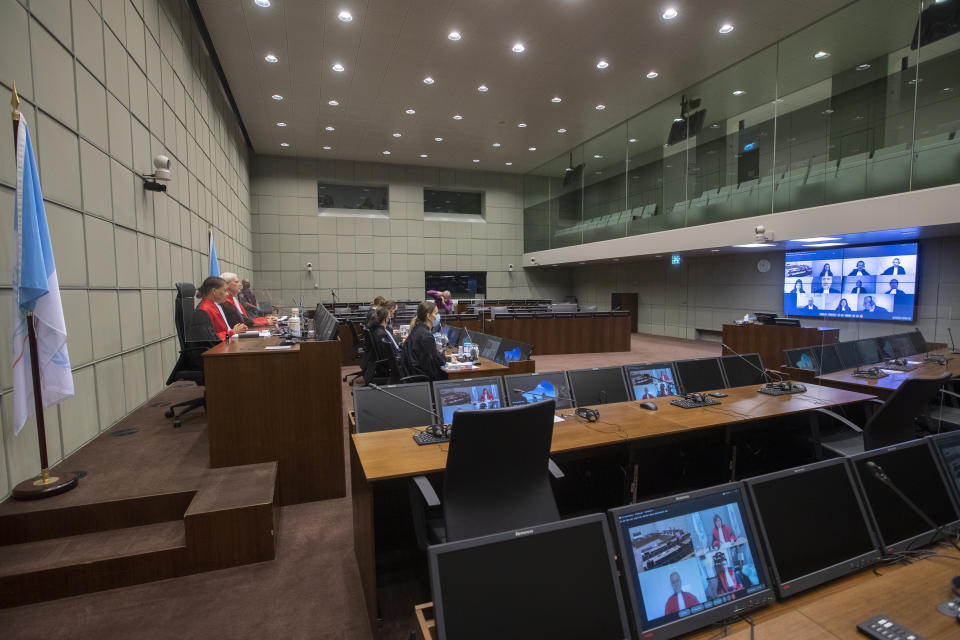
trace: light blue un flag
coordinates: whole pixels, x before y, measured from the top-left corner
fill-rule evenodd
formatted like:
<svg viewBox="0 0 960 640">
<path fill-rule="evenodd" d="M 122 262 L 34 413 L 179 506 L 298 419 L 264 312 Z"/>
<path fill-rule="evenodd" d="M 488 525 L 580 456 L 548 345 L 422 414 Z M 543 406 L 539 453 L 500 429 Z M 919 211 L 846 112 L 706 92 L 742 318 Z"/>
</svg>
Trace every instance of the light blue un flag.
<svg viewBox="0 0 960 640">
<path fill-rule="evenodd" d="M 220 276 L 220 271 L 214 241 L 213 233 L 211 229 L 209 232 L 209 251 L 210 257 L 209 276 Z"/>
<path fill-rule="evenodd" d="M 17 181 L 14 226 L 15 248 L 13 270 L 13 321 L 14 433 L 18 434 L 29 417 L 35 414 L 35 406 L 28 335 L 28 313 L 32 313 L 37 339 L 40 388 L 44 407 L 53 406 L 74 393 L 71 369 L 67 348 L 67 338 L 54 259 L 36 163 L 26 121 L 21 117 L 17 139 Z"/>
</svg>

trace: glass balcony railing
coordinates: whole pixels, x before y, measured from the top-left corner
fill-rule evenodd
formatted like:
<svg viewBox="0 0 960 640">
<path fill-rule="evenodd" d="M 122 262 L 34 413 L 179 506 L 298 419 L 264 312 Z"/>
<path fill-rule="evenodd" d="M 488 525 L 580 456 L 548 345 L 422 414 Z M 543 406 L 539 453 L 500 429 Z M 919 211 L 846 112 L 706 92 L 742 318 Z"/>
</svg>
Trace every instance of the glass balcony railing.
<svg viewBox="0 0 960 640">
<path fill-rule="evenodd" d="M 565 153 L 524 176 L 524 250 L 528 252 L 861 199 L 960 182 L 960 33 L 955 33 L 960 0 L 859 0 Z"/>
</svg>

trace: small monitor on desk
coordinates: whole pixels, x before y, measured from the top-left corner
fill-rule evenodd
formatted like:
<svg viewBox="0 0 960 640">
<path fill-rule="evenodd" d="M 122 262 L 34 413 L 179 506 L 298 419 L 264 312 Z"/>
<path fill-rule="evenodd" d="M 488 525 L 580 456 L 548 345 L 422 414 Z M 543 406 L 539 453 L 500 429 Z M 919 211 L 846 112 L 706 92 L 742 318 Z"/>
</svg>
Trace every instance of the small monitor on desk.
<svg viewBox="0 0 960 640">
<path fill-rule="evenodd" d="M 507 339 L 503 339 L 496 355 L 493 360 L 500 364 L 506 365 L 510 362 L 528 360 L 530 356 L 531 345 Z"/>
<path fill-rule="evenodd" d="M 488 335 L 482 346 L 480 348 L 480 356 L 489 360 L 495 360 L 500 349 L 502 340 L 498 337 Z"/>
<path fill-rule="evenodd" d="M 709 358 L 693 359 L 676 361 L 675 365 L 680 384 L 685 393 L 697 393 L 710 390 L 726 388 L 728 386 L 723 374 L 719 358 Z"/>
<path fill-rule="evenodd" d="M 760 355 L 756 353 L 722 356 L 721 363 L 729 387 L 735 387 L 762 384 L 768 380 Z"/>
<path fill-rule="evenodd" d="M 856 341 L 837 342 L 836 347 L 844 368 L 849 368 L 858 367 L 863 364 L 867 364 L 861 359 L 861 355 L 858 349 Z"/>
<path fill-rule="evenodd" d="M 353 396 L 357 433 L 400 428 L 419 427 L 437 423 L 434 417 L 429 381 L 409 384 L 384 385 L 377 389 L 370 387 L 358 387 L 353 390 Z"/>
<path fill-rule="evenodd" d="M 609 513 L 622 564 L 622 573 L 638 637 L 672 638 L 704 627 L 771 602 L 773 597 L 756 531 L 739 482 L 613 509 Z"/>
<path fill-rule="evenodd" d="M 814 349 L 810 347 L 805 347 L 793 349 L 785 350 L 784 355 L 787 364 L 792 367 L 809 370 L 814 372 L 818 370 L 818 362 L 814 354 Z"/>
<path fill-rule="evenodd" d="M 542 401 L 552 398 L 556 400 L 556 409 L 568 409 L 574 406 L 565 370 L 554 372 L 520 374 L 504 376 L 504 381 L 510 406 L 515 406 Z"/>
<path fill-rule="evenodd" d="M 629 401 L 629 395 L 622 366 L 574 370 L 568 370 L 567 375 L 578 407 Z"/>
<path fill-rule="evenodd" d="M 442 324 L 440 328 L 440 333 L 447 338 L 448 344 L 454 347 L 459 346 L 461 335 L 461 330 L 457 327 L 446 324 Z"/>
<path fill-rule="evenodd" d="M 746 482 L 761 536 L 769 553 L 771 574 L 780 597 L 786 597 L 866 567 L 879 557 L 879 544 L 873 534 L 869 516 L 854 483 L 851 469 L 843 457 L 753 478 Z"/>
<path fill-rule="evenodd" d="M 439 640 L 487 640 L 501 638 L 531 638 L 611 640 L 626 640 L 630 635 L 607 524 L 599 513 L 508 532 L 428 547 L 428 559 Z"/>
<path fill-rule="evenodd" d="M 626 365 L 624 368 L 631 394 L 633 400 L 643 401 L 661 397 L 679 395 L 680 391 L 677 384 L 677 378 L 672 361 L 663 363 L 637 364 Z"/>
<path fill-rule="evenodd" d="M 861 364 L 865 365 L 878 363 L 881 359 L 878 343 L 876 338 L 864 338 L 855 342 Z"/>
<path fill-rule="evenodd" d="M 835 372 L 845 368 L 838 351 L 837 344 L 830 344 L 814 348 L 817 357 L 820 374 L 827 374 Z"/>
<path fill-rule="evenodd" d="M 917 332 L 908 332 L 910 333 L 893 334 L 890 338 L 896 358 L 905 358 L 920 353 L 922 353 L 923 349 L 918 350 L 915 348 L 912 336 Z"/>
<path fill-rule="evenodd" d="M 909 333 L 908 335 L 912 345 L 914 354 L 920 354 L 928 351 L 927 343 L 919 329 Z"/>
<path fill-rule="evenodd" d="M 937 454 L 947 481 L 955 500 L 960 504 L 960 431 L 952 431 L 933 436 L 930 439 Z"/>
<path fill-rule="evenodd" d="M 908 506 L 893 490 L 874 475 L 867 463 L 873 462 L 880 466 L 891 482 L 937 525 L 947 527 L 956 524 L 960 518 L 957 505 L 948 491 L 946 480 L 934 458 L 934 452 L 929 441 L 922 439 L 867 452 L 851 457 L 858 481 L 875 524 L 883 550 L 888 553 L 917 548 L 931 543 L 937 536 L 935 531 Z"/>
<path fill-rule="evenodd" d="M 899 357 L 895 348 L 893 340 L 894 336 L 883 336 L 876 339 L 880 360 L 890 360 Z"/>
<path fill-rule="evenodd" d="M 437 408 L 437 412 L 441 417 L 444 424 L 452 424 L 454 412 L 459 409 L 472 410 L 494 409 L 505 406 L 501 376 L 493 377 L 473 378 L 437 381 L 433 383 Z"/>
<path fill-rule="evenodd" d="M 314 316 L 314 336 L 316 340 L 321 341 L 333 340 L 337 338 L 338 330 L 336 317 L 328 311 L 323 304 L 318 304 Z"/>
</svg>

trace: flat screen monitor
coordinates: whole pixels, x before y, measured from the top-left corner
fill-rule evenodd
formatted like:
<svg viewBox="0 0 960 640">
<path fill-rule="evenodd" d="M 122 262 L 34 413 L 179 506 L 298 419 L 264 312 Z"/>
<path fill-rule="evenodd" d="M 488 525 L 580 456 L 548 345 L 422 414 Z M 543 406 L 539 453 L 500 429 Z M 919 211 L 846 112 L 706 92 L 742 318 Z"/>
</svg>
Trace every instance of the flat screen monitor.
<svg viewBox="0 0 960 640">
<path fill-rule="evenodd" d="M 897 357 L 896 350 L 894 346 L 893 336 L 883 336 L 876 339 L 877 348 L 881 360 L 889 360 Z"/>
<path fill-rule="evenodd" d="M 915 318 L 916 299 L 919 288 L 917 243 L 906 243 L 791 252 L 785 254 L 784 297 L 784 314 L 789 315 L 826 318 L 841 318 L 912 322 Z"/>
<path fill-rule="evenodd" d="M 875 525 L 882 548 L 887 552 L 903 551 L 930 543 L 935 537 L 935 532 L 886 485 L 876 478 L 867 465 L 871 460 L 881 467 L 894 485 L 907 496 L 938 526 L 948 526 L 957 522 L 960 514 L 947 488 L 946 480 L 934 458 L 933 450 L 927 440 L 916 440 L 867 452 L 851 457 L 857 478 Z"/>
<path fill-rule="evenodd" d="M 629 396 L 622 367 L 607 367 L 577 370 L 571 370 L 567 372 L 570 385 L 578 407 L 628 401 Z"/>
<path fill-rule="evenodd" d="M 836 344 L 829 344 L 812 348 L 815 352 L 818 364 L 818 371 L 822 374 L 827 374 L 835 372 L 845 368 L 842 361 Z"/>
<path fill-rule="evenodd" d="M 730 355 L 721 357 L 721 362 L 724 374 L 730 387 L 736 387 L 762 384 L 768 380 L 760 356 L 756 353 L 739 355 Z"/>
<path fill-rule="evenodd" d="M 876 338 L 865 338 L 856 341 L 856 346 L 861 364 L 866 365 L 878 363 L 881 359 L 878 342 Z"/>
<path fill-rule="evenodd" d="M 680 391 L 677 385 L 677 376 L 672 362 L 665 362 L 661 363 L 639 364 L 626 365 L 624 369 L 633 400 L 643 401 L 655 398 L 679 395 Z"/>
<path fill-rule="evenodd" d="M 353 398 L 357 433 L 423 426 L 435 424 L 436 420 L 434 416 L 429 381 L 409 384 L 383 385 L 378 390 L 371 387 L 358 387 L 353 390 Z"/>
<path fill-rule="evenodd" d="M 919 329 L 916 330 L 908 334 L 912 345 L 913 354 L 927 353 L 928 349 L 926 341 Z"/>
<path fill-rule="evenodd" d="M 443 424 L 452 424 L 454 412 L 459 409 L 472 410 L 494 409 L 505 406 L 501 377 L 492 377 L 474 378 L 438 381 L 434 381 L 434 395 L 437 407 L 437 412 L 441 417 Z"/>
<path fill-rule="evenodd" d="M 812 348 L 802 348 L 785 350 L 784 355 L 787 365 L 792 367 L 816 371 L 818 366 L 818 362 L 815 358 Z"/>
<path fill-rule="evenodd" d="M 477 348 L 478 352 L 482 354 L 484 347 L 489 339 L 489 335 L 476 331 L 472 332 L 469 332 L 469 336 L 472 342 Z"/>
<path fill-rule="evenodd" d="M 839 356 L 845 369 L 859 366 L 864 363 L 861 359 L 856 340 L 837 343 L 836 345 Z"/>
<path fill-rule="evenodd" d="M 480 348 L 480 356 L 494 361 L 500 349 L 502 340 L 498 337 L 487 335 L 483 344 Z"/>
<path fill-rule="evenodd" d="M 568 409 L 574 406 L 565 370 L 554 372 L 519 374 L 504 376 L 504 382 L 510 407 L 537 402 L 552 398 L 556 400 L 556 409 Z"/>
<path fill-rule="evenodd" d="M 493 360 L 500 364 L 506 365 L 510 362 L 529 360 L 532 345 L 502 338 L 500 347 Z"/>
<path fill-rule="evenodd" d="M 772 601 L 773 597 L 764 560 L 740 484 L 734 483 L 613 509 L 610 514 L 614 537 L 618 544 L 629 605 L 638 637 L 670 638 L 704 627 Z"/>
<path fill-rule="evenodd" d="M 897 358 L 905 358 L 921 352 L 915 349 L 912 337 L 916 332 L 896 334 L 890 337 L 893 347 L 895 353 Z"/>
<path fill-rule="evenodd" d="M 446 324 L 442 324 L 440 330 L 441 333 L 447 338 L 448 344 L 455 347 L 455 346 L 459 345 L 461 334 L 460 328 Z"/>
<path fill-rule="evenodd" d="M 316 340 L 321 341 L 333 340 L 337 338 L 338 330 L 336 317 L 328 311 L 324 305 L 318 304 L 316 308 L 314 319 L 314 336 Z"/>
<path fill-rule="evenodd" d="M 867 566 L 879 557 L 879 546 L 872 533 L 869 517 L 856 488 L 850 468 L 843 457 L 749 479 L 746 483 L 764 545 L 769 553 L 771 576 L 780 597 L 787 597 Z"/>
<path fill-rule="evenodd" d="M 940 434 L 930 438 L 932 444 L 942 465 L 946 479 L 956 501 L 960 504 L 960 432 L 954 431 Z"/>
<path fill-rule="evenodd" d="M 719 358 L 703 358 L 699 359 L 683 360 L 675 362 L 676 371 L 682 388 L 685 393 L 693 393 L 725 388 L 728 386 L 724 377 Z"/>
<path fill-rule="evenodd" d="M 609 533 L 602 514 L 593 514 L 537 526 L 428 547 L 428 560 L 438 635 L 441 640 L 488 640 L 492 638 L 535 638 L 625 640 L 630 636 Z"/>
</svg>

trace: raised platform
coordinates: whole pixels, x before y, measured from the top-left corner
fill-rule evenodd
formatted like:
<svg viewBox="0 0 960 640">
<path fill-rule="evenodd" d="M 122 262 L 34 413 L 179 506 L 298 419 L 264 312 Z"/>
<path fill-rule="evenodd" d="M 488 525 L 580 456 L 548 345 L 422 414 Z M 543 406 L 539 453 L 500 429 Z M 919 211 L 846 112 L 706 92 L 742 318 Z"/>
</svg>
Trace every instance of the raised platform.
<svg viewBox="0 0 960 640">
<path fill-rule="evenodd" d="M 203 391 L 189 382 L 171 386 L 53 469 L 85 473 L 76 490 L 45 500 L 21 502 L 8 499 L 0 505 L 0 607 L 7 607 L 273 559 L 277 463 L 273 462 L 209 469 L 205 415 L 199 409 L 187 415 L 177 430 L 163 414 L 168 404 L 198 396 Z"/>
</svg>

